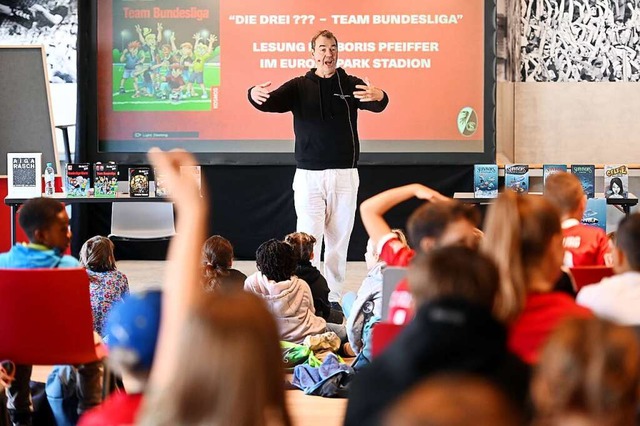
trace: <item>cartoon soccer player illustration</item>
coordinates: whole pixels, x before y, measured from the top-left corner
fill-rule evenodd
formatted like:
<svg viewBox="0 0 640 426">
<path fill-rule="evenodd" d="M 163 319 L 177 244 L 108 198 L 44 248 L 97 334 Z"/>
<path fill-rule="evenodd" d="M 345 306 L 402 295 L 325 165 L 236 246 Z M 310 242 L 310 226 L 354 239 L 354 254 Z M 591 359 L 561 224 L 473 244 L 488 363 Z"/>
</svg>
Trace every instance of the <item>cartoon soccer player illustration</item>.
<svg viewBox="0 0 640 426">
<path fill-rule="evenodd" d="M 161 89 L 165 94 L 169 92 L 169 97 L 172 103 L 177 103 L 181 100 L 181 96 L 182 90 L 185 84 L 182 74 L 183 73 L 183 69 L 181 65 L 177 63 L 171 64 L 171 72 L 169 76 L 165 77 L 165 82 L 162 83 Z"/>
<path fill-rule="evenodd" d="M 195 52 L 192 70 L 191 81 L 192 83 L 200 85 L 202 92 L 201 98 L 208 98 L 208 93 L 205 88 L 204 81 L 204 68 L 205 62 L 213 56 L 213 45 L 217 39 L 216 35 L 211 34 L 208 39 L 209 43 L 208 46 L 201 42 L 201 37 L 199 33 L 194 34 L 195 44 Z M 191 96 L 196 96 L 192 86 Z"/>
<path fill-rule="evenodd" d="M 143 96 L 152 97 L 154 94 L 154 86 L 152 77 L 151 72 L 151 67 L 145 64 L 139 63 L 136 67 L 134 74 L 134 82 L 135 94 L 131 97 L 136 98 Z"/>
<path fill-rule="evenodd" d="M 136 66 L 138 63 L 142 62 L 143 58 L 139 55 L 139 51 L 140 43 L 137 41 L 133 41 L 128 44 L 127 49 L 124 50 L 119 60 L 125 64 L 123 75 L 120 81 L 120 86 L 119 91 L 120 95 L 125 93 L 125 83 L 127 79 L 132 78 L 134 79 L 134 87 L 135 85 L 135 79 L 134 74 Z"/>
<path fill-rule="evenodd" d="M 139 37 L 140 41 L 142 45 L 142 49 L 141 49 L 145 56 L 145 62 L 150 63 L 156 63 L 157 46 L 162 40 L 162 32 L 163 26 L 159 21 L 157 24 L 157 35 L 152 33 L 151 29 L 146 27 L 141 29 L 140 25 L 136 25 L 135 29 Z"/>
<path fill-rule="evenodd" d="M 193 49 L 193 45 L 189 42 L 185 42 L 180 45 L 180 49 L 178 50 L 175 44 L 175 33 L 172 33 L 170 37 L 171 45 L 174 52 L 174 58 L 182 67 L 182 77 L 186 84 L 186 91 L 184 94 L 185 97 L 190 97 L 192 92 L 193 83 L 191 81 L 192 68 L 194 60 Z"/>
</svg>

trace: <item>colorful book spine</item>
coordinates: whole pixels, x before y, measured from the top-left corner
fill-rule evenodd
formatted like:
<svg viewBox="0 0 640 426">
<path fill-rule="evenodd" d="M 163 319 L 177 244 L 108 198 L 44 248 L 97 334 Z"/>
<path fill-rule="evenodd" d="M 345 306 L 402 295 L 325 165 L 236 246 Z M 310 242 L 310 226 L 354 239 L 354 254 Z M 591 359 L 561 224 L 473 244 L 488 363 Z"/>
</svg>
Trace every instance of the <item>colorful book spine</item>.
<svg viewBox="0 0 640 426">
<path fill-rule="evenodd" d="M 474 198 L 494 198 L 498 196 L 498 166 L 494 164 L 476 164 L 474 167 Z"/>
<path fill-rule="evenodd" d="M 594 198 L 595 194 L 595 165 L 571 165 L 571 173 L 577 176 L 580 180 L 585 193 L 588 198 Z"/>
<path fill-rule="evenodd" d="M 563 164 L 544 164 L 543 167 L 543 185 L 547 183 L 546 182 L 547 178 L 553 174 L 559 173 L 562 172 L 567 172 L 567 165 Z"/>
<path fill-rule="evenodd" d="M 91 167 L 90 163 L 70 163 L 66 165 L 66 169 L 64 187 L 67 197 L 87 197 L 91 188 Z"/>
<path fill-rule="evenodd" d="M 604 170 L 604 193 L 606 198 L 628 198 L 628 185 L 629 179 L 627 166 L 618 164 L 619 165 L 605 165 Z"/>
<path fill-rule="evenodd" d="M 606 199 L 602 198 L 592 198 L 587 200 L 586 208 L 582 219 L 582 223 L 591 226 L 597 227 L 601 229 L 606 232 Z"/>
<path fill-rule="evenodd" d="M 505 166 L 505 188 L 512 190 L 518 193 L 529 193 L 529 165 L 514 164 Z"/>
<path fill-rule="evenodd" d="M 105 198 L 116 197 L 118 184 L 118 168 L 117 164 L 113 162 L 110 162 L 105 164 L 101 163 L 94 163 L 94 196 L 98 198 Z"/>
<path fill-rule="evenodd" d="M 129 168 L 129 189 L 130 197 L 149 197 L 149 179 L 150 169 L 147 167 L 138 167 L 134 168 Z"/>
</svg>

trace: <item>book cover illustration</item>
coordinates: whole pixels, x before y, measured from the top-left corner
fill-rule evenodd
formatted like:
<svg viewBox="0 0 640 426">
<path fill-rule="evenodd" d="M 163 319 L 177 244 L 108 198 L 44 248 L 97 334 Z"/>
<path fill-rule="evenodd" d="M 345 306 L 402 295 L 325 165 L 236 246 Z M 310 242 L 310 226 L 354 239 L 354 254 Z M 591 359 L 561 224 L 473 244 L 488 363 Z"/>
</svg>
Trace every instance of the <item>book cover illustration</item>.
<svg viewBox="0 0 640 426">
<path fill-rule="evenodd" d="M 170 192 L 165 182 L 165 176 L 161 174 L 158 170 L 154 168 L 155 188 L 155 197 L 166 197 L 170 196 Z"/>
<path fill-rule="evenodd" d="M 567 165 L 563 164 L 544 164 L 543 167 L 543 187 L 545 183 L 546 185 L 546 181 L 549 176 L 553 174 L 563 172 L 567 172 Z"/>
<path fill-rule="evenodd" d="M 91 168 L 89 163 L 67 163 L 64 184 L 64 190 L 68 197 L 88 197 L 91 186 L 90 170 Z"/>
<path fill-rule="evenodd" d="M 129 192 L 131 197 L 149 197 L 149 177 L 150 169 L 147 167 L 139 167 L 137 168 L 129 168 Z"/>
<path fill-rule="evenodd" d="M 498 194 L 498 166 L 494 164 L 476 164 L 474 167 L 474 198 L 495 198 Z"/>
<path fill-rule="evenodd" d="M 595 165 L 571 165 L 571 173 L 577 176 L 580 180 L 585 193 L 588 198 L 594 198 L 595 194 Z"/>
<path fill-rule="evenodd" d="M 104 164 L 99 162 L 94 165 L 94 196 L 100 198 L 116 197 L 118 182 L 118 167 L 116 163 L 112 162 Z"/>
<path fill-rule="evenodd" d="M 8 192 L 8 197 L 39 197 L 42 193 L 42 180 L 41 153 L 7 153 Z"/>
<path fill-rule="evenodd" d="M 604 193 L 606 198 L 628 198 L 628 170 L 627 166 L 618 164 L 619 165 L 604 165 Z"/>
<path fill-rule="evenodd" d="M 602 198 L 589 198 L 587 202 L 586 208 L 581 221 L 584 224 L 591 226 L 597 227 L 601 229 L 606 232 L 606 207 L 607 209 L 606 199 Z"/>
<path fill-rule="evenodd" d="M 510 189 L 518 193 L 529 193 L 529 165 L 523 165 L 515 164 L 505 166 L 505 188 Z"/>
</svg>

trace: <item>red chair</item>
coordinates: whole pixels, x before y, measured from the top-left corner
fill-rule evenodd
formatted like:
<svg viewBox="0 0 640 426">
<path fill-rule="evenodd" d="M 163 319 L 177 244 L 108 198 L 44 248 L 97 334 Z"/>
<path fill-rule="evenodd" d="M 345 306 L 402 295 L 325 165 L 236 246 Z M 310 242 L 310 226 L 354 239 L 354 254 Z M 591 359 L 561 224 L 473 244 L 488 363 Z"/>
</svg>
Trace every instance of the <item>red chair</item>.
<svg viewBox="0 0 640 426">
<path fill-rule="evenodd" d="M 0 269 L 0 359 L 9 359 L 17 364 L 40 365 L 70 364 L 75 365 L 101 360 L 107 355 L 104 345 L 95 342 L 89 292 L 89 283 L 86 271 L 82 268 L 58 268 L 54 269 Z"/>
<path fill-rule="evenodd" d="M 600 282 L 604 278 L 614 275 L 613 267 L 603 266 L 581 266 L 579 267 L 571 267 L 570 270 L 571 275 L 575 283 L 577 293 L 581 288 L 588 285 Z"/>
<path fill-rule="evenodd" d="M 374 358 L 383 352 L 390 343 L 394 341 L 397 336 L 402 330 L 404 326 L 394 324 L 385 322 L 379 322 L 374 325 L 372 332 L 372 357 Z"/>
</svg>

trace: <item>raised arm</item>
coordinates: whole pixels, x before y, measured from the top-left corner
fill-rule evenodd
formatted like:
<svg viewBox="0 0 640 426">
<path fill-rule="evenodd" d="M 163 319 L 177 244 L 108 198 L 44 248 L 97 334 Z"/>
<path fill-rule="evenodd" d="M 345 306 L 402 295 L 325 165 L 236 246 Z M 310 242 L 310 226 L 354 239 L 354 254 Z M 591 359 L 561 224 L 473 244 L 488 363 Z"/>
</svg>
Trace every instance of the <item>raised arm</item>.
<svg viewBox="0 0 640 426">
<path fill-rule="evenodd" d="M 164 177 L 177 211 L 177 233 L 173 238 L 170 245 L 167 260 L 168 260 L 163 282 L 163 300 L 161 325 L 156 353 L 150 379 L 150 389 L 161 392 L 166 389 L 168 379 L 171 375 L 166 373 L 179 368 L 176 364 L 176 350 L 180 334 L 189 310 L 199 296 L 201 290 L 200 281 L 200 254 L 205 238 L 208 213 L 208 202 L 205 196 L 201 197 L 197 182 L 189 175 L 181 175 L 179 166 L 195 166 L 196 162 L 192 155 L 184 151 L 163 152 L 155 148 L 149 151 L 149 158 L 154 166 Z"/>
<path fill-rule="evenodd" d="M 391 232 L 391 228 L 384 218 L 384 214 L 393 207 L 402 202 L 414 197 L 435 202 L 449 201 L 449 198 L 432 189 L 421 184 L 415 183 L 387 190 L 372 197 L 364 201 L 360 207 L 360 212 L 363 223 L 368 234 L 376 246 L 380 239 Z"/>
<path fill-rule="evenodd" d="M 296 78 L 285 83 L 278 88 L 270 92 L 268 88 L 272 85 L 270 81 L 256 85 L 250 88 L 248 92 L 248 101 L 257 109 L 264 112 L 271 112 L 282 113 L 291 111 L 298 95 Z"/>
</svg>

